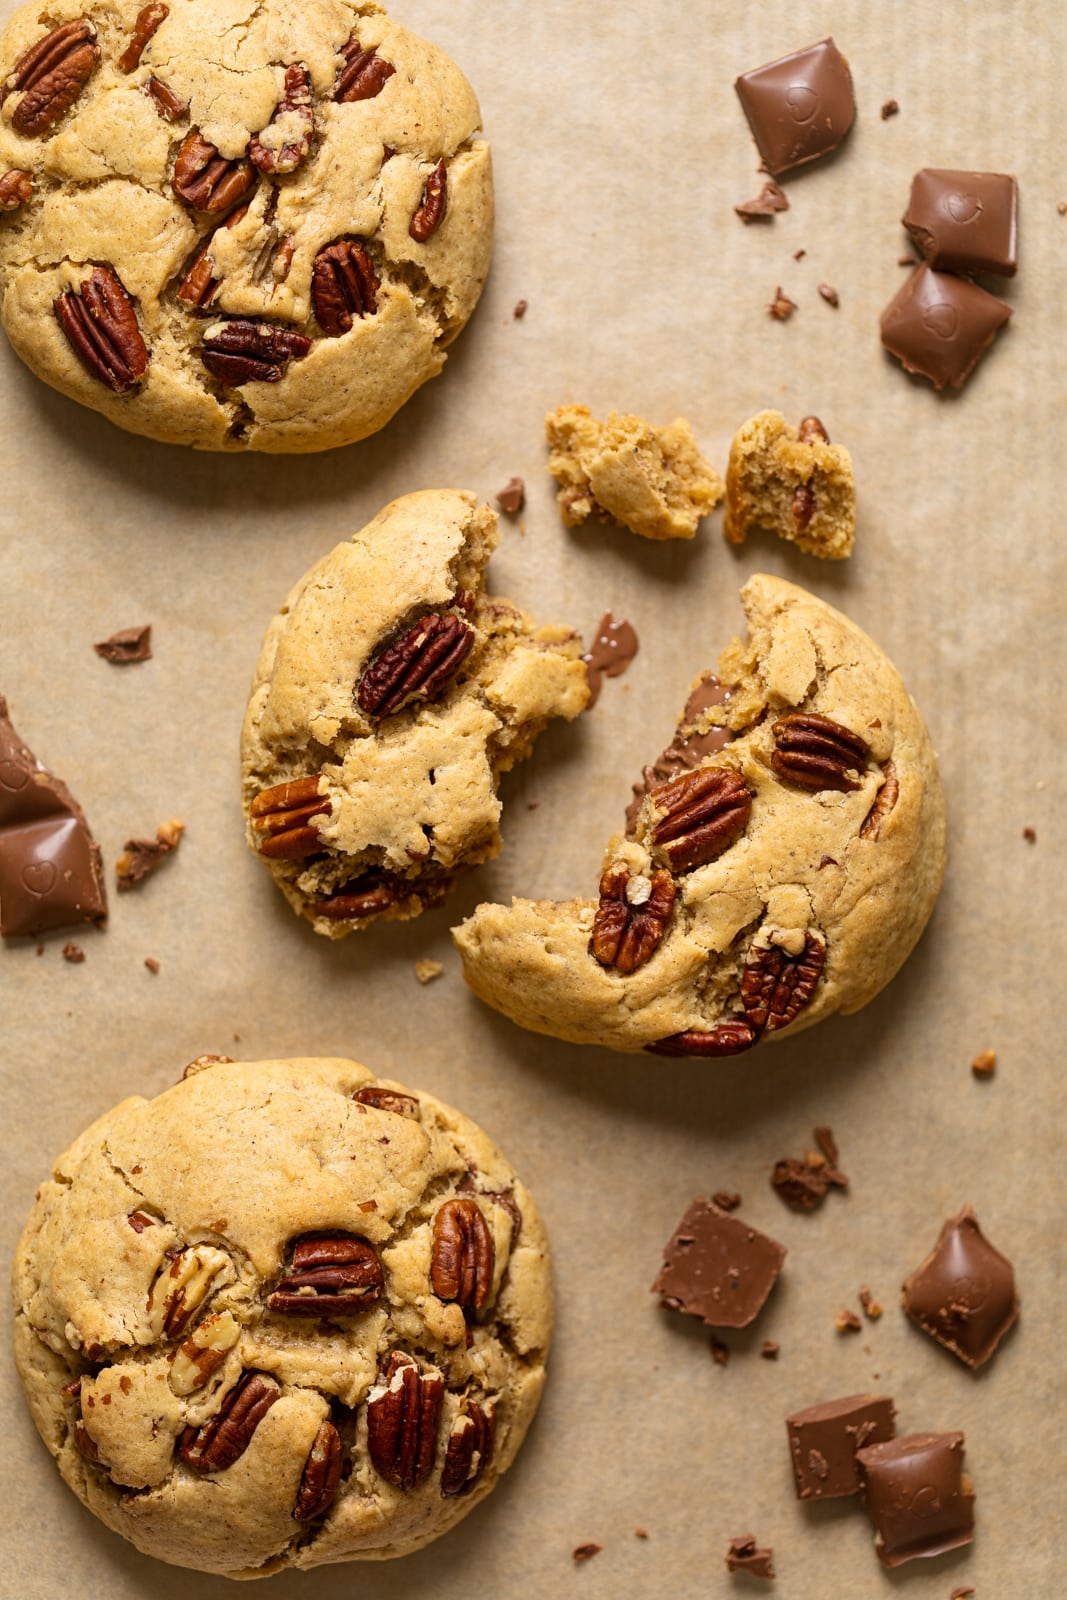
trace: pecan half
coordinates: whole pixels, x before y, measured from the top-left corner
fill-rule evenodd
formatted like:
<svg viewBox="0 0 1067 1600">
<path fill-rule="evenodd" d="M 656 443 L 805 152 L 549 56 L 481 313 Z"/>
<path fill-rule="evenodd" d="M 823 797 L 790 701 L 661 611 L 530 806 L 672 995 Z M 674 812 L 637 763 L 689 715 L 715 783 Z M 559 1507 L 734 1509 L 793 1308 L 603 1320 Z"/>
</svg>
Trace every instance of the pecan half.
<svg viewBox="0 0 1067 1600">
<path fill-rule="evenodd" d="M 477 1315 L 484 1310 L 492 1287 L 495 1254 L 493 1239 L 480 1207 L 473 1199 L 460 1198 L 446 1201 L 434 1216 L 430 1277 L 434 1292 L 442 1301 L 456 1301 L 466 1313 Z"/>
<path fill-rule="evenodd" d="M 240 1326 L 230 1311 L 206 1316 L 175 1351 L 171 1363 L 169 1378 L 170 1387 L 174 1393 L 183 1396 L 190 1394 L 202 1387 L 224 1362 L 227 1354 L 236 1344 L 240 1335 Z"/>
<path fill-rule="evenodd" d="M 139 65 L 145 48 L 169 13 L 169 6 L 161 3 L 153 3 L 145 6 L 136 17 L 130 42 L 118 59 L 118 66 L 123 73 L 132 73 Z"/>
<path fill-rule="evenodd" d="M 185 1247 L 169 1255 L 152 1285 L 147 1306 L 149 1321 L 155 1332 L 170 1340 L 180 1339 L 191 1319 L 210 1292 L 217 1278 L 233 1265 L 225 1252 L 208 1245 L 200 1244 Z"/>
<path fill-rule="evenodd" d="M 395 713 L 409 698 L 432 698 L 456 672 L 474 642 L 474 632 L 462 619 L 452 614 L 429 613 L 414 624 L 395 642 L 382 651 L 363 675 L 357 690 L 357 703 L 367 714 L 382 717 Z"/>
<path fill-rule="evenodd" d="M 260 1422 L 282 1393 L 274 1378 L 252 1370 L 246 1370 L 225 1397 L 219 1410 L 201 1427 L 187 1426 L 179 1438 L 180 1457 L 190 1469 L 199 1474 L 223 1471 L 232 1465 L 247 1449 Z"/>
<path fill-rule="evenodd" d="M 184 100 L 162 80 L 153 75 L 149 77 L 145 87 L 146 92 L 154 102 L 158 116 L 169 122 L 174 122 L 185 116 L 189 109 L 188 103 Z"/>
<path fill-rule="evenodd" d="M 117 394 L 134 388 L 147 371 L 149 357 L 133 306 L 119 278 L 110 269 L 95 267 L 81 285 L 80 293 L 68 289 L 53 301 L 54 314 L 73 351 L 88 372 Z"/>
<path fill-rule="evenodd" d="M 253 829 L 264 836 L 258 843 L 260 853 L 272 859 L 300 859 L 321 849 L 320 839 L 312 819 L 330 813 L 331 803 L 328 797 L 319 793 L 321 773 L 303 778 L 287 781 L 259 793 L 250 804 L 250 816 Z"/>
<path fill-rule="evenodd" d="M 423 1372 L 411 1357 L 399 1351 L 393 1351 L 385 1376 L 385 1386 L 373 1394 L 367 1404 L 368 1446 L 371 1462 L 381 1476 L 397 1487 L 411 1489 L 424 1480 L 432 1468 L 436 1452 L 438 1424 L 444 1389 L 443 1376 L 434 1370 Z"/>
<path fill-rule="evenodd" d="M 816 500 L 813 488 L 809 482 L 798 486 L 794 491 L 792 502 L 792 513 L 795 526 L 798 531 L 802 532 L 809 526 L 816 509 Z"/>
<path fill-rule="evenodd" d="M 11 93 L 21 93 L 22 97 L 12 116 L 12 126 L 23 136 L 33 136 L 46 132 L 70 109 L 86 84 L 100 57 L 95 28 L 88 18 L 83 17 L 55 29 L 24 53 L 0 92 L 0 105 Z"/>
<path fill-rule="evenodd" d="M 741 1018 L 732 1018 L 718 1024 L 710 1031 L 688 1030 L 644 1046 L 646 1052 L 671 1057 L 725 1057 L 742 1053 L 756 1044 L 759 1034 L 750 1023 Z"/>
<path fill-rule="evenodd" d="M 351 329 L 354 318 L 375 314 L 376 297 L 380 282 L 370 257 L 359 240 L 338 240 L 321 250 L 315 258 L 312 280 L 312 295 L 316 319 L 325 334 L 332 337 L 340 336 Z"/>
<path fill-rule="evenodd" d="M 385 872 L 371 871 L 343 886 L 326 899 L 313 904 L 312 909 L 314 915 L 333 920 L 353 920 L 377 915 L 386 910 L 400 898 L 400 881 Z"/>
<path fill-rule="evenodd" d="M 309 1521 L 324 1514 L 333 1502 L 340 1482 L 343 1465 L 343 1448 L 340 1434 L 332 1422 L 326 1420 L 319 1426 L 304 1467 L 293 1513 L 294 1518 L 301 1521 Z"/>
<path fill-rule="evenodd" d="M 861 773 L 871 750 L 865 740 L 842 725 L 818 714 L 806 713 L 789 713 L 772 724 L 776 747 L 771 757 L 771 766 L 778 776 L 813 793 L 831 789 L 844 792 L 861 788 L 861 779 L 852 773 Z"/>
<path fill-rule="evenodd" d="M 662 814 L 652 829 L 651 841 L 674 871 L 687 871 L 710 861 L 725 851 L 743 834 L 751 814 L 753 795 L 738 772 L 725 768 L 705 767 L 686 773 L 650 790 L 651 809 Z"/>
<path fill-rule="evenodd" d="M 809 415 L 802 419 L 798 426 L 798 440 L 803 443 L 809 444 L 816 440 L 827 445 L 830 441 L 827 431 L 819 418 L 813 415 Z"/>
<path fill-rule="evenodd" d="M 31 200 L 33 192 L 33 184 L 31 174 L 21 169 L 12 169 L 0 176 L 0 210 L 12 211 Z"/>
<path fill-rule="evenodd" d="M 416 1120 L 421 1116 L 418 1098 L 378 1085 L 370 1085 L 354 1091 L 352 1099 L 358 1103 L 371 1106 L 376 1109 Z"/>
<path fill-rule="evenodd" d="M 311 83 L 307 68 L 302 64 L 291 64 L 285 70 L 283 95 L 266 127 L 253 135 L 249 144 L 249 156 L 257 168 L 267 174 L 286 174 L 292 172 L 305 161 L 310 151 L 314 125 L 311 103 Z"/>
<path fill-rule="evenodd" d="M 784 937 L 778 929 L 764 933 L 750 945 L 741 979 L 741 996 L 746 1016 L 756 1030 L 772 1032 L 788 1026 L 811 999 L 825 962 L 826 946 L 821 935 L 808 931 L 803 937 L 803 948 L 796 954 L 791 954 L 776 941 Z"/>
<path fill-rule="evenodd" d="M 877 840 L 880 835 L 882 824 L 894 808 L 899 796 L 899 781 L 892 761 L 886 761 L 882 767 L 884 781 L 860 829 L 860 838 Z"/>
<path fill-rule="evenodd" d="M 409 234 L 416 242 L 425 243 L 437 230 L 444 219 L 447 209 L 447 167 L 443 157 L 427 178 L 418 207 L 412 217 L 409 227 Z"/>
<path fill-rule="evenodd" d="M 465 1411 L 456 1416 L 449 1434 L 440 1484 L 443 1497 L 453 1497 L 468 1493 L 491 1462 L 495 1435 L 495 1409 L 491 1401 L 478 1402 L 468 1399 Z"/>
<path fill-rule="evenodd" d="M 626 866 L 615 864 L 603 873 L 599 886 L 600 898 L 595 916 L 591 940 L 592 953 L 602 966 L 615 968 L 624 975 L 632 974 L 651 957 L 662 940 L 676 896 L 676 886 L 669 872 L 660 869 L 649 878 L 632 876 Z"/>
<path fill-rule="evenodd" d="M 194 209 L 212 215 L 224 213 L 243 200 L 257 183 L 256 170 L 249 159 L 230 160 L 221 156 L 216 146 L 203 138 L 198 129 L 193 129 L 185 138 L 176 157 L 171 185 L 180 199 Z"/>
<path fill-rule="evenodd" d="M 226 322 L 204 337 L 200 356 L 208 370 L 223 384 L 232 387 L 252 381 L 280 382 L 291 359 L 304 359 L 311 349 L 311 340 L 292 330 L 239 317 Z"/>
<path fill-rule="evenodd" d="M 267 1300 L 268 1309 L 285 1315 L 320 1317 L 359 1315 L 380 1298 L 383 1285 L 382 1267 L 373 1246 L 360 1237 L 342 1232 L 307 1236 L 295 1242 L 292 1252 L 292 1272 L 282 1278 Z"/>
<path fill-rule="evenodd" d="M 336 102 L 351 102 L 376 97 L 395 71 L 394 66 L 378 55 L 374 49 L 362 49 L 354 33 L 339 52 L 344 61 L 335 82 L 333 97 Z"/>
<path fill-rule="evenodd" d="M 83 1420 L 79 1417 L 74 1423 L 72 1431 L 73 1444 L 78 1453 L 90 1464 L 107 1470 L 106 1464 L 101 1461 L 99 1447 L 94 1439 L 90 1436 Z"/>
</svg>

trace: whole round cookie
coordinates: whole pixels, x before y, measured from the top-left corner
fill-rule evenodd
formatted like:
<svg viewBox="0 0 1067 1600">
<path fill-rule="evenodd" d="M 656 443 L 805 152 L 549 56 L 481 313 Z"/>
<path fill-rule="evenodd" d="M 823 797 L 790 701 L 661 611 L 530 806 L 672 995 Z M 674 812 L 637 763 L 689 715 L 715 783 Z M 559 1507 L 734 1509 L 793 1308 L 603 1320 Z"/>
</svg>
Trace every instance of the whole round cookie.
<svg viewBox="0 0 1067 1600">
<path fill-rule="evenodd" d="M 45 13 L 32 4 L 15 13 L 0 41 L 0 318 L 16 353 L 46 382 L 134 433 L 206 449 L 300 452 L 352 443 L 382 428 L 411 394 L 444 365 L 446 347 L 471 316 L 489 268 L 493 211 L 490 148 L 475 136 L 481 113 L 470 85 L 448 57 L 391 20 L 372 0 L 183 0 L 138 7 L 136 0 L 60 0 Z"/>
<path fill-rule="evenodd" d="M 561 624 L 539 628 L 511 602 L 483 592 L 484 570 L 498 539 L 495 513 L 465 491 L 429 490 L 401 497 L 317 563 L 288 595 L 267 630 L 243 724 L 241 754 L 248 842 L 295 908 L 321 934 L 337 939 L 376 920 L 408 919 L 439 903 L 460 873 L 500 852 L 499 776 L 527 755 L 550 718 L 577 716 L 589 702 L 588 680 L 577 632 Z"/>
<path fill-rule="evenodd" d="M 527 1028 L 580 1043 L 682 1056 L 724 1056 L 866 1004 L 888 983 L 913 948 L 932 910 L 946 865 L 944 804 L 934 753 L 921 715 L 885 653 L 839 611 L 784 580 L 757 574 L 741 591 L 750 636 L 725 650 L 715 674 L 705 673 L 694 685 L 673 741 L 635 787 L 627 833 L 608 842 L 598 898 L 558 903 L 517 899 L 508 907 L 483 903 L 454 934 L 470 985 L 487 1003 Z"/>
<path fill-rule="evenodd" d="M 493 1488 L 516 1454 L 538 1404 L 553 1321 L 548 1244 L 534 1203 L 506 1160 L 475 1123 L 431 1097 L 381 1080 L 351 1060 L 303 1059 L 236 1064 L 205 1056 L 156 1099 L 130 1098 L 99 1119 L 58 1159 L 53 1179 L 43 1184 L 17 1250 L 14 1270 L 16 1362 L 35 1422 L 65 1481 L 92 1512 L 144 1552 L 175 1564 L 242 1578 L 351 1559 L 392 1557 L 415 1550 L 450 1528 Z"/>
</svg>

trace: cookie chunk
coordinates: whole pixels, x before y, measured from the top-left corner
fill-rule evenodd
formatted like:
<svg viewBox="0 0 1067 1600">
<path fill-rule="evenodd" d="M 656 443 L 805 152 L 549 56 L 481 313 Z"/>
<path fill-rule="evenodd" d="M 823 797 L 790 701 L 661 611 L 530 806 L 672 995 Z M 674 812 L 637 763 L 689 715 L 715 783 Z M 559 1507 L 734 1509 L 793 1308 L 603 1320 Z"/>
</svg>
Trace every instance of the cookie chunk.
<svg viewBox="0 0 1067 1600">
<path fill-rule="evenodd" d="M 293 905 L 322 934 L 337 938 L 378 918 L 409 918 L 440 902 L 459 873 L 499 853 L 498 777 L 527 754 L 551 717 L 574 717 L 589 703 L 588 683 L 578 634 L 561 625 L 537 628 L 517 606 L 482 592 L 483 571 L 497 540 L 495 513 L 464 491 L 426 491 L 400 498 L 311 569 L 290 594 L 267 630 L 242 734 L 242 770 L 249 843 Z"/>
<path fill-rule="evenodd" d="M 194 0 L 138 6 L 137 0 L 88 0 L 47 10 L 29 4 L 15 14 L 0 41 L 0 320 L 17 354 L 46 382 L 132 432 L 204 449 L 302 452 L 347 444 L 380 430 L 419 386 L 437 373 L 477 302 L 489 265 L 493 208 L 490 158 L 474 93 L 450 58 L 397 24 L 372 0 Z"/>
<path fill-rule="evenodd" d="M 607 844 L 598 900 L 513 901 L 510 907 L 483 903 L 454 933 L 469 984 L 484 1001 L 527 1028 L 576 1042 L 672 1055 L 722 1056 L 865 1005 L 889 982 L 914 946 L 933 908 L 945 866 L 945 813 L 935 758 L 924 723 L 894 667 L 872 641 L 840 613 L 805 591 L 777 578 L 757 574 L 741 592 L 750 634 L 726 648 L 716 672 L 697 681 L 674 739 L 638 785 L 628 831 Z"/>
<path fill-rule="evenodd" d="M 565 406 L 546 417 L 546 433 L 551 452 L 548 468 L 560 485 L 558 499 L 566 525 L 576 526 L 594 514 L 609 517 L 634 532 L 650 539 L 689 538 L 723 496 L 722 480 L 700 453 L 688 421 L 678 419 L 665 428 L 654 428 L 639 416 L 610 412 L 606 422 L 599 423 L 585 406 Z"/>
<path fill-rule="evenodd" d="M 766 528 L 808 553 L 822 558 L 843 559 L 852 553 L 855 531 L 855 487 L 850 453 L 845 447 L 832 445 L 818 417 L 805 417 L 797 428 L 790 426 L 779 412 L 768 409 L 742 425 L 732 441 L 727 471 L 724 534 L 732 543 L 741 544 L 753 528 Z"/>
<path fill-rule="evenodd" d="M 129 1098 L 93 1124 L 56 1163 L 54 1179 L 43 1184 L 17 1251 L 14 1277 L 16 1362 L 35 1422 L 68 1485 L 100 1519 L 144 1552 L 171 1563 L 235 1577 L 257 1577 L 290 1567 L 405 1554 L 447 1531 L 487 1494 L 512 1462 L 538 1403 L 553 1321 L 548 1245 L 534 1202 L 504 1158 L 474 1122 L 427 1095 L 381 1081 L 351 1060 L 305 1059 L 238 1064 L 210 1056 L 191 1064 L 180 1082 L 154 1099 Z"/>
</svg>

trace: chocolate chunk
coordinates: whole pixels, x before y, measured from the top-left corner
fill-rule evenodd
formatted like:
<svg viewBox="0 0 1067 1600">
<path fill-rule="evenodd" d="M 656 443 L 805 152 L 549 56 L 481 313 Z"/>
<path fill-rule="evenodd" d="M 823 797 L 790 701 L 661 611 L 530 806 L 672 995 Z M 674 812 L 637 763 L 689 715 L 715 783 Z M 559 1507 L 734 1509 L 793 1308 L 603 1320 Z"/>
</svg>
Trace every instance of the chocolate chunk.
<svg viewBox="0 0 1067 1600">
<path fill-rule="evenodd" d="M 935 271 L 923 263 L 912 274 L 882 314 L 881 335 L 883 346 L 901 361 L 907 371 L 929 378 L 936 389 L 961 388 L 998 332 L 1011 316 L 1011 307 L 967 279 Z"/>
<path fill-rule="evenodd" d="M 120 891 L 127 891 L 137 886 L 144 878 L 157 869 L 168 856 L 176 849 L 186 825 L 178 819 L 173 819 L 157 828 L 156 839 L 134 838 L 126 841 L 123 854 L 116 863 L 117 885 Z"/>
<path fill-rule="evenodd" d="M 614 620 L 611 612 L 607 612 L 598 625 L 591 650 L 583 654 L 590 688 L 590 708 L 596 704 L 600 695 L 604 677 L 614 678 L 624 674 L 638 652 L 639 642 L 636 631 L 626 619 Z"/>
<path fill-rule="evenodd" d="M 933 1557 L 972 1542 L 974 1534 L 974 1493 L 970 1482 L 963 1470 L 964 1436 L 959 1433 L 913 1434 L 862 1449 L 857 1452 L 862 1497 L 876 1531 L 875 1550 L 882 1564 L 892 1568 L 919 1557 Z"/>
<path fill-rule="evenodd" d="M 525 504 L 525 488 L 523 479 L 513 475 L 508 483 L 495 497 L 497 503 L 504 512 L 511 515 L 521 512 Z"/>
<path fill-rule="evenodd" d="M 982 1232 L 973 1210 L 967 1205 L 958 1216 L 945 1222 L 933 1251 L 903 1285 L 902 1304 L 909 1318 L 973 1370 L 988 1361 L 1017 1319 L 1019 1307 L 1012 1264 L 991 1245 Z"/>
<path fill-rule="evenodd" d="M 783 321 L 788 320 L 796 310 L 797 306 L 783 291 L 780 286 L 776 288 L 774 300 L 767 307 L 768 313 L 773 319 Z"/>
<path fill-rule="evenodd" d="M 6 937 L 38 934 L 53 929 L 101 919 L 108 913 L 100 852 L 82 811 L 65 784 L 42 767 L 28 747 L 23 744 L 9 720 L 6 700 L 0 695 L 0 934 Z"/>
<path fill-rule="evenodd" d="M 796 1209 L 809 1211 L 820 1205 L 831 1187 L 847 1188 L 849 1179 L 838 1167 L 838 1150 L 831 1129 L 824 1127 L 814 1129 L 814 1139 L 821 1152 L 810 1152 L 803 1158 L 783 1158 L 776 1162 L 771 1178 L 772 1185 L 783 1200 Z"/>
<path fill-rule="evenodd" d="M 802 1500 L 835 1498 L 857 1494 L 860 1486 L 855 1452 L 860 1448 L 890 1440 L 895 1436 L 895 1407 L 891 1397 L 866 1394 L 857 1394 L 804 1409 L 786 1419 L 797 1497 Z"/>
<path fill-rule="evenodd" d="M 775 176 L 836 150 L 851 127 L 857 111 L 848 63 L 829 37 L 817 44 L 742 75 L 734 84 L 766 169 Z"/>
<path fill-rule="evenodd" d="M 755 1319 L 773 1289 L 787 1252 L 784 1247 L 768 1236 L 702 1198 L 694 1198 L 665 1248 L 665 1263 L 651 1290 L 662 1295 L 665 1307 L 699 1317 L 709 1328 L 746 1327 Z"/>
<path fill-rule="evenodd" d="M 773 217 L 777 213 L 789 210 L 789 201 L 784 191 L 774 181 L 769 181 L 764 184 L 759 196 L 734 207 L 736 213 L 747 223 L 760 219 Z"/>
<path fill-rule="evenodd" d="M 93 646 L 95 653 L 114 664 L 127 664 L 151 659 L 151 624 L 120 631 Z"/>
<path fill-rule="evenodd" d="M 837 290 L 827 283 L 819 283 L 817 288 L 817 292 L 831 307 L 836 308 L 839 306 L 840 298 Z"/>
<path fill-rule="evenodd" d="M 913 179 L 908 207 L 902 221 L 916 246 L 933 269 L 966 273 L 984 272 L 1011 277 L 1017 270 L 1017 187 L 1015 178 L 1006 174 L 923 168 Z"/>
<path fill-rule="evenodd" d="M 899 103 L 894 99 L 890 99 L 882 104 L 880 115 L 883 121 L 887 120 L 893 116 L 899 113 Z"/>
<path fill-rule="evenodd" d="M 774 1580 L 773 1551 L 770 1547 L 759 1548 L 754 1534 L 746 1534 L 732 1538 L 725 1560 L 729 1573 L 745 1572 L 754 1577 L 770 1580 Z"/>
</svg>

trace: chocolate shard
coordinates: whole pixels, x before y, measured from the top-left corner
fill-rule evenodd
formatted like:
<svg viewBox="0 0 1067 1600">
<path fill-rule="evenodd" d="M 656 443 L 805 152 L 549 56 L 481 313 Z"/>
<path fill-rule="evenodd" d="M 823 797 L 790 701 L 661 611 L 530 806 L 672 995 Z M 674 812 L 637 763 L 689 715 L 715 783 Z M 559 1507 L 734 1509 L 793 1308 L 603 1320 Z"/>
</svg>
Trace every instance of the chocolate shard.
<svg viewBox="0 0 1067 1600">
<path fill-rule="evenodd" d="M 875 1530 L 875 1551 L 884 1566 L 892 1568 L 916 1558 L 934 1557 L 974 1541 L 974 1491 L 963 1469 L 964 1435 L 957 1432 L 942 1434 L 924 1433 L 908 1435 L 857 1451 L 862 1496 Z"/>
<path fill-rule="evenodd" d="M 699 1196 L 692 1201 L 664 1250 L 664 1264 L 651 1290 L 662 1296 L 665 1307 L 699 1317 L 707 1326 L 743 1328 L 753 1322 L 772 1291 L 787 1253 L 781 1244 Z"/>
<path fill-rule="evenodd" d="M 967 1206 L 955 1217 L 945 1222 L 933 1251 L 903 1285 L 902 1304 L 909 1318 L 974 1371 L 988 1362 L 1018 1318 L 1019 1306 L 1013 1266 L 986 1238 L 971 1207 Z"/>
<path fill-rule="evenodd" d="M 856 108 L 852 81 L 847 62 L 830 37 L 814 45 L 741 75 L 734 84 L 766 170 L 775 176 L 828 154 L 839 146 L 855 120 Z"/>
<path fill-rule="evenodd" d="M 802 1500 L 845 1497 L 858 1493 L 860 1486 L 856 1455 L 857 1449 L 891 1440 L 895 1435 L 895 1407 L 891 1397 L 866 1394 L 857 1394 L 807 1408 L 787 1417 L 786 1421 L 797 1497 Z"/>
<path fill-rule="evenodd" d="M 1017 269 L 1017 186 L 1015 178 L 1008 174 L 924 168 L 914 176 L 908 206 L 902 221 L 915 244 L 932 269 L 970 274 L 984 272 L 1006 277 L 1014 276 Z"/>
<path fill-rule="evenodd" d="M 116 863 L 117 888 L 121 891 L 131 890 L 157 869 L 162 863 L 178 846 L 186 825 L 179 819 L 175 818 L 161 825 L 157 830 L 155 839 L 133 838 L 126 841 L 123 854 Z"/>
<path fill-rule="evenodd" d="M 101 854 L 80 807 L 63 782 L 46 770 L 19 737 L 9 719 L 6 700 L 0 695 L 0 933 L 5 937 L 36 935 L 50 930 L 102 919 L 108 913 Z"/>
<path fill-rule="evenodd" d="M 728 1572 L 744 1572 L 753 1577 L 772 1581 L 776 1576 L 773 1564 L 773 1550 L 769 1547 L 758 1547 L 755 1534 L 745 1534 L 732 1538 L 725 1559 Z"/>
<path fill-rule="evenodd" d="M 906 371 L 928 378 L 938 390 L 962 387 L 997 334 L 1012 315 L 1011 307 L 966 278 L 937 272 L 924 263 L 915 269 L 881 316 L 881 337 L 884 348 L 901 361 Z"/>
<path fill-rule="evenodd" d="M 148 660 L 152 658 L 151 641 L 151 624 L 122 630 L 93 646 L 94 651 L 105 660 L 119 665 Z"/>
</svg>

